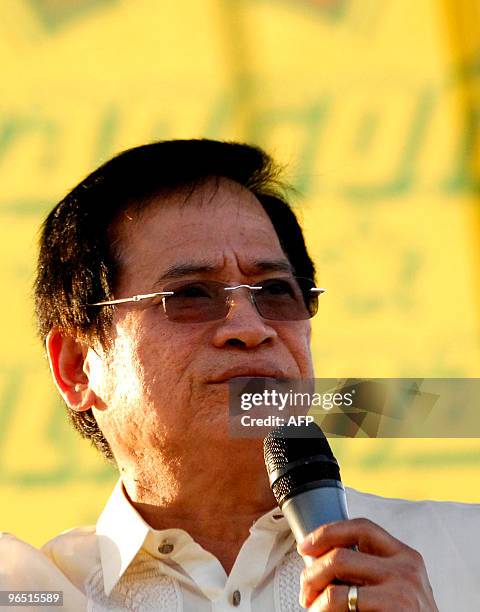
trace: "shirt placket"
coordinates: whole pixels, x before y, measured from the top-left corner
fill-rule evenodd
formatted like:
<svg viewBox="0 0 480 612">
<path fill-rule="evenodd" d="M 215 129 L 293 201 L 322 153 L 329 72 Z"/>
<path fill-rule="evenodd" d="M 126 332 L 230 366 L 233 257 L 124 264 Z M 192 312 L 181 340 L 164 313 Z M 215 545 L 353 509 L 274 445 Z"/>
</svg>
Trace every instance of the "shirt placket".
<svg viewBox="0 0 480 612">
<path fill-rule="evenodd" d="M 272 527 L 272 517 L 268 517 L 267 522 L 263 519 L 261 523 L 253 526 L 250 535 L 241 548 L 231 572 L 226 581 L 225 587 L 221 597 L 212 602 L 212 612 L 223 612 L 230 610 L 240 612 L 262 612 L 255 608 L 255 604 L 252 600 L 252 595 L 255 589 L 264 578 L 271 553 L 279 534 L 278 530 Z M 273 601 L 271 609 L 273 610 Z"/>
</svg>

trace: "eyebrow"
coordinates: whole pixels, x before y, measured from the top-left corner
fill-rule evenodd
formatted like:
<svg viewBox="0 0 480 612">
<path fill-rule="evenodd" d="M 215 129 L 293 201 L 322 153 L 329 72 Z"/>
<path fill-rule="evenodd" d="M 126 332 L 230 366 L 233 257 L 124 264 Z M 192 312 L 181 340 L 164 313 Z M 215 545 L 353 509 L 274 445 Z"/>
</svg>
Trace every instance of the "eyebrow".
<svg viewBox="0 0 480 612">
<path fill-rule="evenodd" d="M 203 274 L 207 274 L 221 271 L 218 266 L 208 262 L 201 262 L 197 263 L 181 263 L 170 266 L 155 283 L 155 286 L 159 285 L 165 281 L 170 280 L 174 280 L 187 277 L 192 275 Z M 276 259 L 274 260 L 256 260 L 249 265 L 253 273 L 270 272 L 282 272 L 294 275 L 294 270 L 291 264 L 286 259 Z"/>
</svg>

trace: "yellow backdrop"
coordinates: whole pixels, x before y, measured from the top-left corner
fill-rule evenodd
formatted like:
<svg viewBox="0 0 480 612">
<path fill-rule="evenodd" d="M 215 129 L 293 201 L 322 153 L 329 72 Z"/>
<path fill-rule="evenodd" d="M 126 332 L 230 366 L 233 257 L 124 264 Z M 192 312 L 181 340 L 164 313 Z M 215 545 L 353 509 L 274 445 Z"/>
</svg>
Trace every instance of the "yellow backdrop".
<svg viewBox="0 0 480 612">
<path fill-rule="evenodd" d="M 317 376 L 370 376 L 459 377 L 479 375 L 479 211 L 480 56 L 479 3 L 473 0 L 64 0 L 3 0 L 0 7 L 0 277 L 2 282 L 0 381 L 0 527 L 38 545 L 65 528 L 95 521 L 116 476 L 87 444 L 70 430 L 34 333 L 31 292 L 38 228 L 48 209 L 88 172 L 117 151 L 158 138 L 199 137 L 238 139 L 263 145 L 288 166 L 290 178 L 303 195 L 299 203 L 302 222 L 319 269 L 319 283 L 328 288 L 314 326 L 314 350 Z M 480 501 L 477 483 L 480 464 L 479 440 L 336 440 L 334 445 L 343 466 L 344 482 L 355 487 L 390 496 Z"/>
</svg>

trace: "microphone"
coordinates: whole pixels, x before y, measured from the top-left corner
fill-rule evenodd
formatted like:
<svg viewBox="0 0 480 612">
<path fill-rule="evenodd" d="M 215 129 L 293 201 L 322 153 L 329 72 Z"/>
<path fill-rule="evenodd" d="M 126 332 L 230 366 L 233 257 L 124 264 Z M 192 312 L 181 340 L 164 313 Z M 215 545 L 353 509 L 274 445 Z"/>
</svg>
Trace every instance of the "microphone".
<svg viewBox="0 0 480 612">
<path fill-rule="evenodd" d="M 302 426 L 284 426 L 273 429 L 264 439 L 264 458 L 272 492 L 298 543 L 308 534 L 323 524 L 348 518 L 348 513 L 345 492 L 340 476 L 340 469 L 326 438 L 321 429 L 314 423 Z M 313 562 L 313 557 L 305 557 L 306 564 Z"/>
</svg>

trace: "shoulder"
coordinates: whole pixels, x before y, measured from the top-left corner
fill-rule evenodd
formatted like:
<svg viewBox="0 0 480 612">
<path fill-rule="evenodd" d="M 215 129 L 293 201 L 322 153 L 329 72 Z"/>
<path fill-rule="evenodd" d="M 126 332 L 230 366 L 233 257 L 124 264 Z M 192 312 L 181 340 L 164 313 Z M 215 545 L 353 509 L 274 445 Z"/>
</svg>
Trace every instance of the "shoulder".
<svg viewBox="0 0 480 612">
<path fill-rule="evenodd" d="M 403 499 L 389 498 L 364 493 L 351 489 L 347 489 L 347 502 L 350 518 L 365 517 L 380 525 L 395 537 L 426 555 L 448 555 L 452 559 L 463 559 L 480 570 L 480 558 L 477 553 L 479 543 L 478 534 L 480 530 L 480 504 L 463 503 L 446 501 L 412 501 Z"/>
<path fill-rule="evenodd" d="M 425 523 L 429 526 L 437 529 L 441 527 L 445 530 L 453 526 L 457 532 L 459 527 L 458 523 L 461 522 L 463 527 L 471 528 L 475 525 L 480 528 L 480 504 L 475 504 L 446 501 L 434 501 L 430 500 L 414 501 L 396 498 L 388 498 L 361 492 L 350 488 L 346 488 L 347 502 L 351 518 L 363 516 L 377 522 L 383 526 L 383 523 L 398 525 L 414 520 L 418 528 L 419 523 Z"/>
<path fill-rule="evenodd" d="M 11 584 L 17 577 L 21 583 L 27 584 L 27 572 L 32 566 L 41 569 L 48 569 L 48 562 L 38 550 L 26 542 L 21 540 L 12 534 L 4 532 L 0 532 L 0 588 L 11 588 Z"/>
<path fill-rule="evenodd" d="M 480 601 L 480 594 L 477 584 L 477 577 L 480 572 L 480 558 L 478 553 L 480 526 L 480 504 L 431 501 L 414 501 L 376 496 L 347 488 L 347 504 L 351 518 L 365 517 L 378 524 L 396 538 L 420 552 L 425 562 L 437 602 L 443 602 L 442 610 L 465 609 L 479 609 Z M 469 602 L 463 607 L 457 607 L 458 601 Z"/>
<path fill-rule="evenodd" d="M 95 526 L 85 526 L 83 527 L 77 527 L 61 533 L 44 544 L 41 549 L 42 553 L 55 564 L 66 577 L 75 585 L 79 588 L 83 588 L 85 580 L 100 563 L 100 556 Z"/>
<path fill-rule="evenodd" d="M 16 587 L 19 589 L 35 588 L 38 582 L 49 576 L 54 577 L 56 573 L 56 568 L 38 549 L 10 533 L 0 532 L 0 588 L 11 589 Z"/>
<path fill-rule="evenodd" d="M 41 551 L 50 556 L 60 555 L 61 556 L 74 554 L 79 552 L 79 550 L 88 550 L 95 546 L 97 536 L 95 526 L 92 525 L 73 528 L 65 531 L 59 534 L 44 544 Z"/>
<path fill-rule="evenodd" d="M 85 609 L 85 598 L 77 587 L 68 580 L 61 570 L 50 558 L 37 548 L 9 533 L 0 532 L 0 590 L 58 590 L 63 591 L 65 599 L 69 604 L 65 604 L 67 610 L 80 610 Z"/>
<path fill-rule="evenodd" d="M 454 601 L 454 597 L 462 598 L 467 593 L 470 602 L 480 603 L 480 596 L 477 586 L 477 577 L 480 572 L 480 557 L 478 550 L 480 527 L 480 504 L 472 504 L 426 500 L 420 501 L 382 497 L 347 488 L 347 504 L 351 518 L 364 517 L 378 524 L 396 538 L 421 553 L 425 561 L 434 591 L 442 595 L 439 601 Z"/>
</svg>

